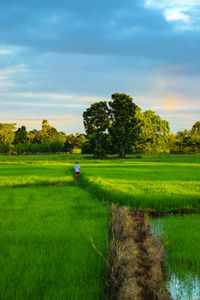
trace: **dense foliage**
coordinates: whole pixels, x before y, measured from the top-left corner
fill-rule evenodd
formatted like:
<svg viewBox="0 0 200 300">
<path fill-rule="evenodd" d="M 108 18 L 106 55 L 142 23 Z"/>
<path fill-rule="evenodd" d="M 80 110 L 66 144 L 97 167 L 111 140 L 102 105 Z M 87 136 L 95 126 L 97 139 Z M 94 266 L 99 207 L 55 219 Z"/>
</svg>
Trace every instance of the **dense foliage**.
<svg viewBox="0 0 200 300">
<path fill-rule="evenodd" d="M 135 145 L 138 139 L 139 130 L 141 126 L 139 126 L 140 122 L 138 117 L 137 119 L 137 107 L 134 103 L 132 98 L 129 95 L 116 93 L 112 95 L 112 101 L 109 102 L 109 106 L 111 107 L 111 111 L 110 115 L 111 123 L 109 127 L 109 131 L 111 138 L 112 143 L 114 144 L 118 153 L 120 153 L 120 158 L 124 158 L 125 155 L 133 145 Z"/>
<path fill-rule="evenodd" d="M 90 138 L 90 143 L 95 142 L 94 146 L 93 147 L 92 152 L 94 152 L 96 157 L 100 156 L 103 157 L 105 152 L 104 149 L 103 144 L 102 146 L 104 133 L 108 128 L 109 124 L 109 110 L 107 104 L 108 103 L 101 101 L 103 102 L 98 102 L 91 105 L 83 114 L 83 121 L 86 133 Z"/>
<path fill-rule="evenodd" d="M 85 129 L 86 135 L 78 133 L 74 134 L 67 134 L 63 132 L 59 132 L 56 128 L 50 125 L 47 120 L 43 120 L 41 130 L 34 129 L 28 132 L 25 126 L 22 126 L 16 130 L 16 123 L 0 123 L 0 153 L 13 154 L 59 153 L 60 152 L 93 154 L 96 157 L 102 158 L 109 154 L 118 154 L 122 159 L 126 154 L 141 153 L 193 153 L 200 152 L 200 121 L 196 121 L 190 130 L 186 130 L 180 131 L 175 134 L 170 132 L 169 122 L 161 119 L 161 117 L 150 110 L 143 112 L 133 101 L 132 97 L 123 93 L 116 93 L 111 96 L 111 101 L 107 102 L 103 101 L 91 104 L 83 114 L 83 122 Z"/>
<path fill-rule="evenodd" d="M 80 153 L 82 144 L 86 142 L 86 138 L 84 134 L 78 134 L 80 133 L 66 135 L 64 132 L 58 132 L 55 127 L 50 126 L 47 120 L 43 120 L 41 130 L 34 129 L 28 132 L 25 126 L 20 127 L 15 131 L 16 127 L 14 126 L 17 124 L 12 124 L 0 123 L 0 153 L 13 154 L 26 154 L 49 153 L 67 152 L 72 153 Z"/>
<path fill-rule="evenodd" d="M 114 154 L 119 153 L 120 157 L 124 157 L 126 154 L 139 153 L 158 153 L 162 152 L 167 153 L 190 153 L 200 152 L 200 121 L 195 123 L 191 130 L 187 130 L 181 131 L 176 134 L 170 133 L 170 129 L 169 122 L 161 119 L 161 117 L 150 110 L 142 112 L 141 108 L 137 106 L 130 95 L 115 93 L 109 103 L 103 102 L 99 102 L 98 105 L 104 112 L 101 119 L 102 111 L 100 115 L 94 109 L 97 103 L 91 105 L 83 114 L 84 124 L 88 140 L 82 147 L 82 152 L 84 153 L 97 154 L 97 144 L 95 144 L 97 134 L 94 129 L 97 127 L 96 124 L 101 124 L 101 133 L 98 139 L 98 152 L 100 158 L 106 154 Z M 88 114 L 90 114 L 89 123 L 88 120 Z M 109 120 L 109 122 L 104 122 L 104 120 Z"/>
</svg>

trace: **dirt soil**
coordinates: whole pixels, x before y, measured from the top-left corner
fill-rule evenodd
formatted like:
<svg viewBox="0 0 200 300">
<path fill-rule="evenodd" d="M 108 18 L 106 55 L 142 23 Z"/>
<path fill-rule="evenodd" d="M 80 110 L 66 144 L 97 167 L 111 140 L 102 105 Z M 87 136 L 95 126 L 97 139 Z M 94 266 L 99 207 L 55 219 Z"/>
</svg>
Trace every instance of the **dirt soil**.
<svg viewBox="0 0 200 300">
<path fill-rule="evenodd" d="M 110 269 L 109 276 L 105 290 L 109 298 L 113 300 L 167 300 L 172 299 L 166 287 L 166 283 L 164 275 L 164 264 L 163 249 L 161 245 L 151 234 L 150 229 L 145 219 L 145 213 L 142 211 L 130 211 L 127 207 L 117 208 L 113 206 L 111 207 L 112 215 L 112 223 L 111 225 L 112 237 L 110 249 Z"/>
</svg>

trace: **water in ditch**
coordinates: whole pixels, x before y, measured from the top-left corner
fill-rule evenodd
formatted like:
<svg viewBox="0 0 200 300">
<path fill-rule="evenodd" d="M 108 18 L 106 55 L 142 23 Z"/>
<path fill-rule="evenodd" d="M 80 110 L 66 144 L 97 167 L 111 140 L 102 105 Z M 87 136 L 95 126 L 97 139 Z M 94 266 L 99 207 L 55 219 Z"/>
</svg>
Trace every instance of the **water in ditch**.
<svg viewBox="0 0 200 300">
<path fill-rule="evenodd" d="M 185 278 L 181 278 L 181 277 L 173 273 L 172 273 L 168 282 L 168 288 L 174 300 L 199 300 L 200 298 L 200 280 L 198 276 L 190 273 L 186 274 L 185 273 Z"/>
<path fill-rule="evenodd" d="M 174 300 L 200 300 L 200 262 L 199 258 L 200 246 L 200 236 L 199 232 L 200 224 L 200 216 L 195 216 L 178 217 L 165 217 L 150 221 L 152 233 L 158 237 L 162 241 L 165 250 L 166 274 L 168 288 Z"/>
</svg>

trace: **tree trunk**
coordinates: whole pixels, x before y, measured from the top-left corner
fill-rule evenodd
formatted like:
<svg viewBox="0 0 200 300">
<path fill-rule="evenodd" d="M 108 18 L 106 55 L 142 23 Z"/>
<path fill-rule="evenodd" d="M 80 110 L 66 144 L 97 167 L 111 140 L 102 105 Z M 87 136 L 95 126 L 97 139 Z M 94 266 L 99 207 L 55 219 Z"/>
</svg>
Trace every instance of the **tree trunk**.
<svg viewBox="0 0 200 300">
<path fill-rule="evenodd" d="M 96 152 L 98 149 L 98 138 L 96 138 Z"/>
<path fill-rule="evenodd" d="M 125 150 L 126 149 L 122 148 L 120 150 L 120 158 L 125 158 Z"/>
</svg>

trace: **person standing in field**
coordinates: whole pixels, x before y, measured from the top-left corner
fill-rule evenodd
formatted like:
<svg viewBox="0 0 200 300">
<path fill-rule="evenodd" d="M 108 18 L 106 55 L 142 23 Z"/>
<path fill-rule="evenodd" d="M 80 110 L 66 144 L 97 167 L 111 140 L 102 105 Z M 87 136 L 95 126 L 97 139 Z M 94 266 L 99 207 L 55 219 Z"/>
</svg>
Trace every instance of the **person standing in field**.
<svg viewBox="0 0 200 300">
<path fill-rule="evenodd" d="M 79 164 L 78 163 L 77 161 L 74 167 L 74 169 L 76 174 L 76 178 L 79 178 L 80 168 L 81 168 Z"/>
</svg>

